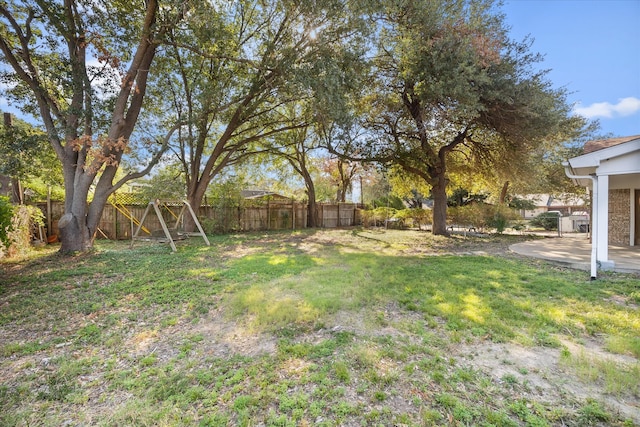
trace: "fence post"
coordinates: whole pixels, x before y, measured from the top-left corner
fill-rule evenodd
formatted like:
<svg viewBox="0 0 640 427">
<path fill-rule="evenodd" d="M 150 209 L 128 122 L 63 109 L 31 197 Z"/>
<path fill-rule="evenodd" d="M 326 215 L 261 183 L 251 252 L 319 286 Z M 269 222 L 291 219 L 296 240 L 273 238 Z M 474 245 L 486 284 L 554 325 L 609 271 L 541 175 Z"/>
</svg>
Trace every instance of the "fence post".
<svg viewBox="0 0 640 427">
<path fill-rule="evenodd" d="M 51 185 L 48 186 L 47 195 L 47 230 L 48 236 L 54 235 L 53 231 L 52 224 L 52 214 L 51 209 L 52 211 L 51 194 Z"/>
<path fill-rule="evenodd" d="M 114 240 L 118 241 L 118 213 L 116 208 L 117 202 L 117 194 L 115 191 L 113 194 L 114 202 L 112 207 L 113 211 L 114 219 L 114 234 L 115 238 Z"/>
<path fill-rule="evenodd" d="M 352 205 L 352 224 L 350 225 L 355 226 L 356 226 L 357 214 L 357 210 L 356 206 L 357 206 L 354 202 Z"/>
<path fill-rule="evenodd" d="M 337 224 L 336 228 L 340 228 L 341 224 L 341 216 L 340 207 L 340 203 L 338 200 L 337 205 Z"/>
<path fill-rule="evenodd" d="M 308 213 L 309 208 L 309 204 L 307 203 L 304 208 L 303 213 L 303 227 L 306 228 L 308 227 L 308 219 L 309 211 Z"/>
<path fill-rule="evenodd" d="M 296 208 L 295 201 L 292 201 L 292 216 L 291 214 L 292 222 L 292 230 L 295 230 L 296 226 L 295 221 L 296 217 L 295 219 Z"/>
</svg>

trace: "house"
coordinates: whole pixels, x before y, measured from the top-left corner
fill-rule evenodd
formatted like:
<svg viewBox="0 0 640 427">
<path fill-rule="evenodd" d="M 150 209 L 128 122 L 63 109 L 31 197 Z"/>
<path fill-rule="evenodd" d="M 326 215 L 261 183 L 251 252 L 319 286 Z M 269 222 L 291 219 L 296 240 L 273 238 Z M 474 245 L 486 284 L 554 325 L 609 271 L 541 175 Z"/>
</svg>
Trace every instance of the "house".
<svg viewBox="0 0 640 427">
<path fill-rule="evenodd" d="M 563 163 L 566 175 L 578 184 L 586 187 L 591 194 L 592 202 L 592 279 L 598 264 L 603 269 L 612 268 L 615 264 L 609 259 L 608 250 L 609 245 L 640 246 L 640 135 L 592 141 L 585 143 L 583 155 L 572 158 Z"/>
<path fill-rule="evenodd" d="M 264 201 L 268 201 L 278 203 L 291 203 L 292 199 L 288 197 L 270 191 L 264 190 L 242 190 L 241 195 L 245 200 Z"/>
<path fill-rule="evenodd" d="M 543 194 L 528 194 L 526 195 L 518 196 L 518 198 L 532 203 L 536 207 L 533 209 L 523 209 L 520 214 L 526 219 L 530 219 L 547 212 L 559 212 L 564 216 L 568 216 L 573 214 L 576 212 L 581 212 L 585 210 L 585 202 L 580 196 L 573 194 L 563 194 L 559 195 Z"/>
</svg>

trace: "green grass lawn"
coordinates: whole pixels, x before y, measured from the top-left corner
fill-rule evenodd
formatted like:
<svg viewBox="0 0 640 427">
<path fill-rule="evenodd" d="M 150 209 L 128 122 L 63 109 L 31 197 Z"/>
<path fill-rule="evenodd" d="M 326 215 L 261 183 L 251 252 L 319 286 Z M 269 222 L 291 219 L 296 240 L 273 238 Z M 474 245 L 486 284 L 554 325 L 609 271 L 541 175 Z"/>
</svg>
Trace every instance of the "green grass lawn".
<svg viewBox="0 0 640 427">
<path fill-rule="evenodd" d="M 172 253 L 167 245 L 97 241 L 95 253 L 61 258 L 51 246 L 18 261 L 1 261 L 0 290 L 0 425 L 203 426 L 400 426 L 447 425 L 456 426 L 635 425 L 640 419 L 640 370 L 640 281 L 636 276 L 608 273 L 592 283 L 587 274 L 512 255 L 504 248 L 525 238 L 510 236 L 440 238 L 425 232 L 353 229 L 241 234 L 211 237 L 211 247 L 196 238 L 178 244 L 178 253 Z"/>
</svg>

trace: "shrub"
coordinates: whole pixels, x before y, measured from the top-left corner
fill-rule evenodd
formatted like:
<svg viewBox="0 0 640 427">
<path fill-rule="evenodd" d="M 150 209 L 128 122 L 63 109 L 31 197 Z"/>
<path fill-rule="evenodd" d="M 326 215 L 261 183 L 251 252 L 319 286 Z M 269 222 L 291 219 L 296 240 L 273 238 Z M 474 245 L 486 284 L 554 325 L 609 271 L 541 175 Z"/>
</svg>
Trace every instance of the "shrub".
<svg viewBox="0 0 640 427">
<path fill-rule="evenodd" d="M 410 214 L 409 209 L 401 209 L 395 211 L 391 219 L 396 226 L 401 228 L 410 227 L 413 225 L 413 220 Z"/>
<path fill-rule="evenodd" d="M 44 226 L 44 216 L 41 210 L 34 206 L 25 205 L 13 206 L 6 197 L 0 197 L 0 257 L 8 256 L 12 256 L 26 252 L 29 247 L 35 227 Z"/>
<path fill-rule="evenodd" d="M 0 196 L 0 255 L 2 255 L 3 251 L 10 246 L 9 235 L 12 229 L 11 224 L 14 211 L 14 207 L 7 196 Z"/>
<path fill-rule="evenodd" d="M 428 209 L 416 208 L 405 209 L 397 210 L 393 216 L 393 219 L 397 220 L 400 225 L 406 227 L 414 227 L 421 228 L 422 225 L 426 225 L 432 223 L 432 211 Z"/>
<path fill-rule="evenodd" d="M 410 214 L 415 226 L 419 228 L 423 225 L 431 224 L 433 221 L 433 215 L 432 210 L 428 209 L 418 208 L 410 209 Z"/>
<path fill-rule="evenodd" d="M 448 211 L 449 223 L 464 226 L 471 226 L 478 229 L 484 228 L 486 225 L 486 216 L 487 218 L 486 209 L 487 205 L 479 203 L 480 204 L 471 204 L 457 207 L 449 208 Z"/>
<path fill-rule="evenodd" d="M 510 221 L 518 218 L 518 215 L 515 210 L 505 205 L 498 205 L 496 206 L 490 206 L 490 209 L 487 209 L 486 213 L 487 215 L 486 222 L 489 227 L 496 229 L 497 233 L 503 233 L 507 227 Z"/>
<path fill-rule="evenodd" d="M 498 233 L 503 233 L 510 221 L 516 219 L 518 216 L 514 210 L 504 205 L 493 205 L 482 203 L 478 203 L 458 207 L 448 208 L 449 223 L 464 226 L 471 226 L 477 229 L 490 228 L 496 229 Z"/>
<path fill-rule="evenodd" d="M 393 218 L 397 211 L 396 209 L 392 208 L 383 207 L 379 207 L 374 209 L 363 210 L 362 213 L 363 224 L 366 226 L 373 226 L 384 225 L 387 220 Z"/>
<path fill-rule="evenodd" d="M 393 208 L 397 210 L 403 209 L 404 205 L 402 199 L 396 196 L 384 196 L 380 198 L 373 201 L 372 204 L 374 208 Z"/>
<path fill-rule="evenodd" d="M 545 212 L 538 215 L 530 221 L 530 225 L 537 227 L 541 227 L 548 231 L 553 230 L 557 230 L 558 226 L 558 223 L 560 219 L 560 215 L 556 212 Z"/>
</svg>

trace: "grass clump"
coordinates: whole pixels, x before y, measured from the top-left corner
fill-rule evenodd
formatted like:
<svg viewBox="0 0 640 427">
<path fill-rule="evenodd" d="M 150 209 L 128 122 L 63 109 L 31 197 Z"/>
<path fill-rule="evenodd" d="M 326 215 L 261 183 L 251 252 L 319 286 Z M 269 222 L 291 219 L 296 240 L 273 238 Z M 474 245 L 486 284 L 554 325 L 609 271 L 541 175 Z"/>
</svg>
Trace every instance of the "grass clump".
<svg viewBox="0 0 640 427">
<path fill-rule="evenodd" d="M 575 355 L 566 350 L 563 351 L 561 360 L 564 366 L 568 367 L 579 377 L 584 381 L 590 383 L 598 383 L 602 384 L 606 392 L 617 396 L 632 395 L 640 395 L 640 362 L 627 363 L 604 356 L 589 355 L 582 351 Z"/>
</svg>

